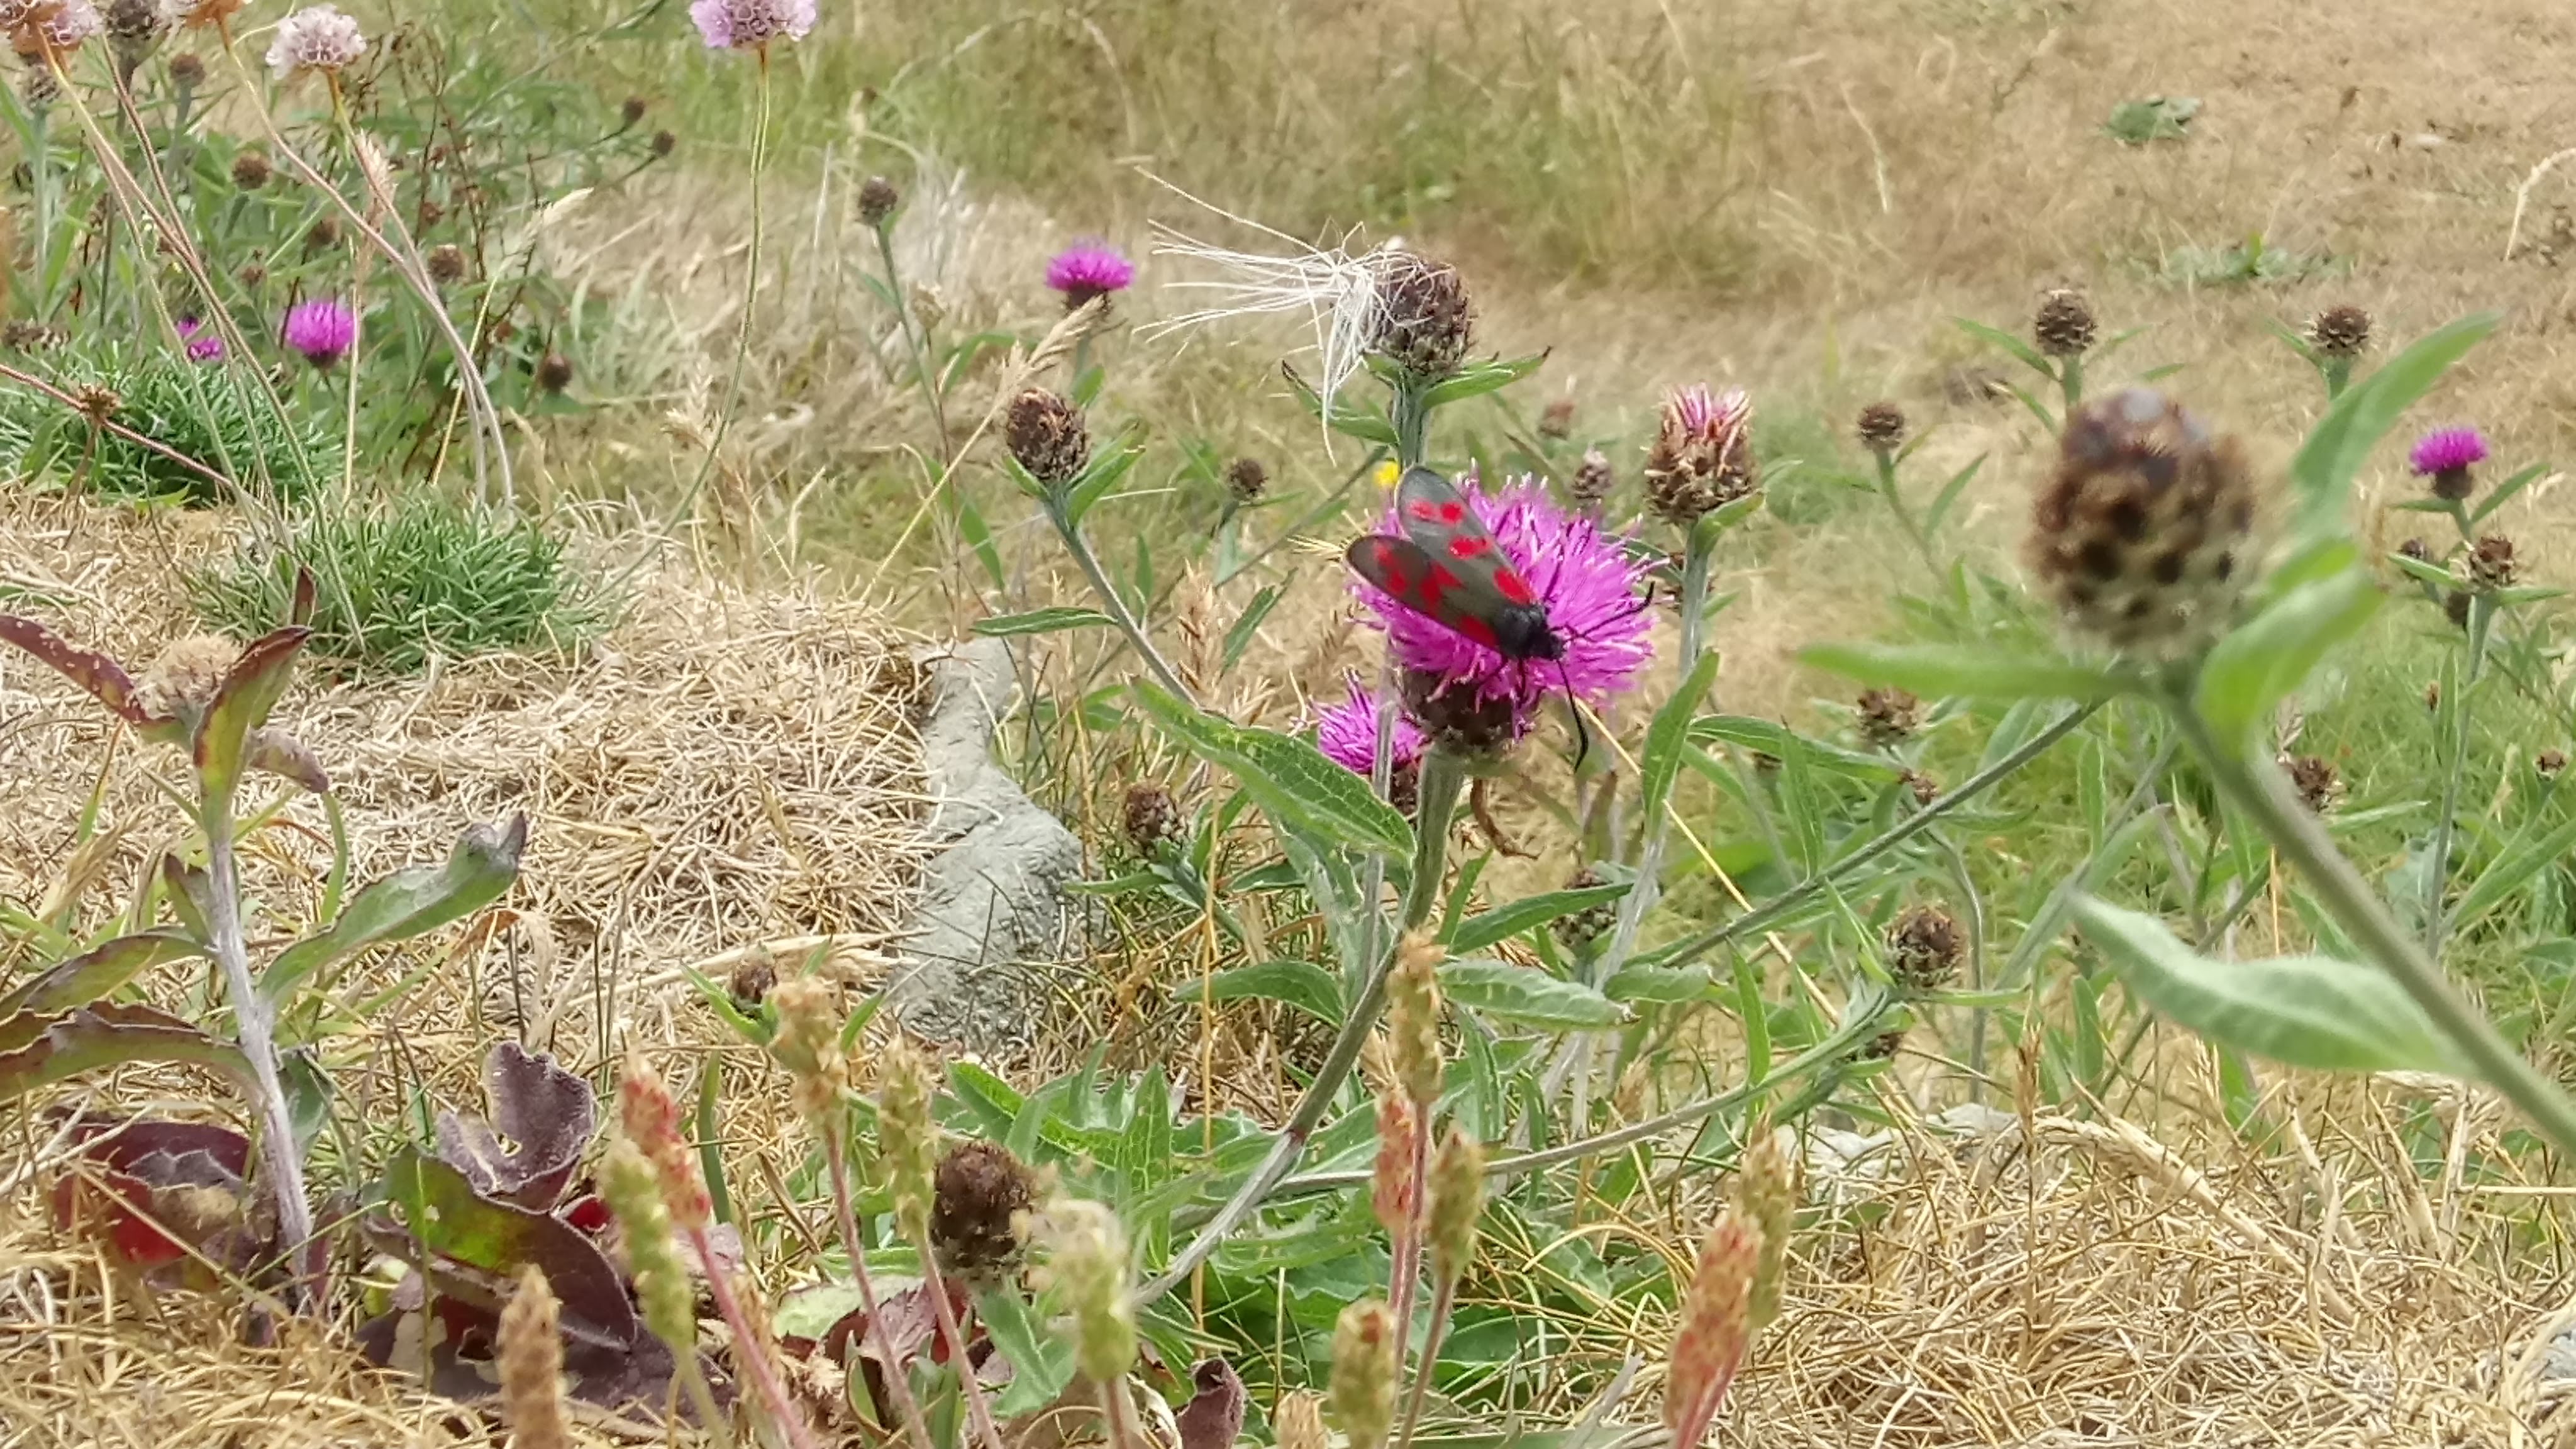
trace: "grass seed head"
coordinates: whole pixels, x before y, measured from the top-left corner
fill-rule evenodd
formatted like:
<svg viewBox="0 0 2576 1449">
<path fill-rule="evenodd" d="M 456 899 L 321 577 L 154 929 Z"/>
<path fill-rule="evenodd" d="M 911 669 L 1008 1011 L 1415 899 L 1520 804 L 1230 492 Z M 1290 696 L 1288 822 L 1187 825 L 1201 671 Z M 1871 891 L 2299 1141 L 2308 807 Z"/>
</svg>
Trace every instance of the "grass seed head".
<svg viewBox="0 0 2576 1449">
<path fill-rule="evenodd" d="M 1131 1287 L 1131 1267 L 1126 1236 L 1114 1212 L 1097 1202 L 1062 1199 L 1048 1208 L 1040 1228 L 1047 1250 L 1044 1278 L 1069 1320 L 1067 1327 L 1079 1374 L 1110 1392 L 1134 1364 L 1138 1343 Z"/>
<path fill-rule="evenodd" d="M 1408 934 L 1399 947 L 1389 977 L 1388 1023 L 1396 1076 L 1407 1097 L 1419 1109 L 1428 1113 L 1440 1099 L 1444 1067 L 1439 1038 L 1442 1003 L 1436 972 L 1446 954 L 1445 948 L 1425 931 Z"/>
<path fill-rule="evenodd" d="M 702 1231 L 712 1222 L 712 1203 L 693 1156 L 677 1102 L 653 1067 L 639 1052 L 629 1051 L 619 1081 L 619 1104 L 623 1133 L 653 1168 L 665 1207 L 677 1229 L 690 1232 Z"/>
<path fill-rule="evenodd" d="M 811 1127 L 836 1131 L 841 1106 L 850 1088 L 850 1060 L 842 1044 L 843 1019 L 830 986 L 811 976 L 798 976 L 779 982 L 769 996 L 776 1009 L 777 1028 L 770 1044 L 771 1053 L 793 1078 L 797 1108 Z"/>
<path fill-rule="evenodd" d="M 1721 1215 L 1702 1245 L 1695 1274 L 1685 1296 L 1671 1351 L 1665 1386 L 1663 1418 L 1671 1449 L 1698 1449 L 1744 1355 L 1752 1334 L 1752 1293 L 1762 1248 L 1762 1230 L 1731 1207 Z"/>
<path fill-rule="evenodd" d="M 600 1192 L 618 1225 L 625 1260 L 647 1328 L 680 1356 L 695 1351 L 694 1294 L 674 1241 L 672 1222 L 659 1185 L 656 1167 L 632 1141 L 621 1137 L 612 1147 L 601 1168 Z"/>
<path fill-rule="evenodd" d="M 1734 1209 L 1759 1232 L 1760 1243 L 1749 1289 L 1750 1328 L 1757 1332 L 1777 1315 L 1796 1199 L 1795 1171 L 1778 1133 L 1766 1119 L 1757 1121 L 1741 1157 L 1733 1194 Z"/>
<path fill-rule="evenodd" d="M 2152 390 L 2132 388 L 2081 406 L 2065 427 L 2057 468 L 2038 496 L 2027 551 L 2035 572 L 2073 627 L 2118 647 L 2178 655 L 2222 625 L 2248 574 L 2258 500 L 2252 473 L 2234 440 L 2213 437 L 2197 418 Z"/>
<path fill-rule="evenodd" d="M 1432 1163 L 1425 1235 L 1437 1280 L 1454 1289 L 1473 1261 L 1484 1196 L 1483 1180 L 1485 1157 L 1481 1143 L 1453 1126 L 1443 1141 Z"/>
<path fill-rule="evenodd" d="M 1376 1106 L 1377 1150 L 1373 1162 L 1371 1207 L 1380 1225 L 1393 1237 L 1400 1238 L 1417 1216 L 1421 1205 L 1421 1183 L 1415 1170 L 1414 1141 L 1421 1120 L 1412 1102 L 1399 1091 L 1381 1091 Z"/>
<path fill-rule="evenodd" d="M 1272 1414 L 1277 1449 L 1328 1449 L 1328 1436 L 1322 1413 L 1322 1398 L 1311 1391 L 1300 1390 L 1285 1394 L 1279 1400 Z"/>
<path fill-rule="evenodd" d="M 935 1194 L 935 1179 L 939 1155 L 939 1129 L 933 1113 L 933 1068 L 923 1052 L 899 1036 L 886 1047 L 880 1066 L 879 1108 L 880 1168 L 894 1204 L 896 1216 L 907 1237 L 917 1241 L 927 1233 Z"/>
<path fill-rule="evenodd" d="M 1330 1407 L 1346 1438 L 1348 1449 L 1381 1449 L 1393 1424 L 1398 1371 L 1398 1331 L 1387 1303 L 1371 1297 L 1347 1305 L 1338 1318 L 1334 1339 L 1330 1388 Z"/>
<path fill-rule="evenodd" d="M 524 1266 L 499 1324 L 497 1354 L 503 1412 L 512 1432 L 514 1449 L 571 1449 L 572 1443 L 564 1409 L 558 1303 L 541 1270 L 533 1262 Z"/>
</svg>

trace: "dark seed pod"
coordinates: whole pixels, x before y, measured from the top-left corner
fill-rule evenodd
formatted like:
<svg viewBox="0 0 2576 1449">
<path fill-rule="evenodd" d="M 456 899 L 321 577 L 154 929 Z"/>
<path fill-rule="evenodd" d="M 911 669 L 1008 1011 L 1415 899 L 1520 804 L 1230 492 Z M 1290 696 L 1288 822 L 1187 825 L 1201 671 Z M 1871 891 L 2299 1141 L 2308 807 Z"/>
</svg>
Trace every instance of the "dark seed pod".
<svg viewBox="0 0 2576 1449">
<path fill-rule="evenodd" d="M 2312 813 L 2324 816 L 2338 803 L 2343 793 L 2343 786 L 2336 766 L 2328 760 L 2311 754 L 2283 758 L 2281 763 L 2302 800 Z"/>
<path fill-rule="evenodd" d="M 2369 312 L 2357 306 L 2340 305 L 2321 310 L 2311 321 L 2308 331 L 2309 339 L 2318 352 L 2332 358 L 2350 359 L 2366 349 L 2372 334 L 2373 320 Z"/>
<path fill-rule="evenodd" d="M 1891 1060 L 1901 1052 L 1907 1032 L 1907 1027 L 1899 1026 L 1881 1032 L 1860 1048 L 1858 1052 L 1859 1059 L 1871 1061 Z"/>
<path fill-rule="evenodd" d="M 972 1287 L 992 1287 L 1018 1259 L 1023 1246 L 1021 1222 L 1035 1204 L 1038 1186 L 1035 1174 L 1000 1144 L 969 1140 L 952 1147 L 937 1164 L 930 1227 L 931 1245 L 942 1269 Z"/>
<path fill-rule="evenodd" d="M 2468 625 L 2473 597 L 2466 591 L 2453 590 L 2444 597 L 2444 609 L 2446 617 L 2453 626 L 2465 629 Z"/>
<path fill-rule="evenodd" d="M 1610 934 L 1616 923 L 1617 907 L 1615 903 L 1605 902 L 1559 917 L 1552 926 L 1553 934 L 1564 948 L 1578 955 L 1585 954 Z M 1566 881 L 1565 890 L 1582 890 L 1606 884 L 1606 879 L 1588 865 Z"/>
<path fill-rule="evenodd" d="M 1399 678 L 1400 693 L 1408 715 L 1422 727 L 1433 743 L 1462 754 L 1496 754 L 1517 741 L 1526 724 L 1508 695 L 1483 696 L 1471 687 L 1451 687 L 1448 676 L 1428 670 L 1405 670 Z"/>
<path fill-rule="evenodd" d="M 728 981 L 728 996 L 737 1007 L 748 1013 L 757 1009 L 768 997 L 778 980 L 774 961 L 767 949 L 755 949 L 737 963 Z"/>
<path fill-rule="evenodd" d="M 452 285 L 463 278 L 467 269 L 466 256 L 455 244 L 443 243 L 432 248 L 426 256 L 426 267 L 432 280 L 441 285 Z"/>
<path fill-rule="evenodd" d="M 1236 458 L 1228 465 L 1224 475 L 1230 497 L 1239 506 L 1249 505 L 1260 500 L 1266 492 L 1268 477 L 1266 467 L 1257 459 L 1248 456 Z"/>
<path fill-rule="evenodd" d="M 263 153 L 253 150 L 245 150 L 236 156 L 229 171 L 236 187 L 243 190 L 256 190 L 264 187 L 274 174 L 271 165 Z"/>
<path fill-rule="evenodd" d="M 171 58 L 167 67 L 170 80 L 175 87 L 185 90 L 192 89 L 202 85 L 206 77 L 204 63 L 193 53 L 183 53 Z"/>
<path fill-rule="evenodd" d="M 1921 702 L 1915 695 L 1901 689 L 1874 688 L 1863 692 L 1858 701 L 1858 724 L 1863 735 L 1872 745 L 1884 748 L 1891 747 L 1909 738 L 1921 727 Z"/>
<path fill-rule="evenodd" d="M 658 131 L 651 137 L 650 144 L 651 154 L 658 158 L 669 157 L 675 149 L 678 137 L 668 129 Z"/>
<path fill-rule="evenodd" d="M 2159 653 L 2180 653 L 2222 625 L 2245 579 L 2257 513 L 2253 476 L 2234 440 L 2213 438 L 2194 416 L 2149 389 L 2132 388 L 2081 407 L 2066 427 L 2055 472 L 2038 497 L 2027 551 L 2032 568 L 2073 626 L 2115 645 Z"/>
<path fill-rule="evenodd" d="M 901 206 L 901 194 L 895 183 L 881 175 L 871 175 L 860 187 L 857 203 L 858 214 L 864 225 L 874 228 L 884 225 Z"/>
<path fill-rule="evenodd" d="M 308 251 L 322 251 L 338 244 L 341 238 L 340 224 L 334 216 L 324 215 L 316 220 L 308 230 L 303 241 Z"/>
<path fill-rule="evenodd" d="M 648 103 L 642 96 L 630 96 L 621 104 L 621 122 L 624 126 L 631 127 L 641 120 L 648 110 Z"/>
<path fill-rule="evenodd" d="M 1006 446 L 1012 457 L 1033 477 L 1051 487 L 1062 487 L 1081 475 L 1089 461 L 1089 438 L 1081 413 L 1064 398 L 1043 388 L 1030 388 L 1014 398 L 1007 411 L 1004 432 Z"/>
<path fill-rule="evenodd" d="M 1447 264 L 1409 252 L 1388 252 L 1376 262 L 1375 319 L 1371 330 L 1370 349 L 1416 379 L 1434 380 L 1455 372 L 1473 345 L 1474 305 L 1461 273 Z"/>
<path fill-rule="evenodd" d="M 1883 455 L 1892 454 L 1903 445 L 1908 433 L 1908 421 L 1901 407 L 1894 402 L 1882 400 L 1865 406 L 1858 415 L 1856 433 L 1863 446 L 1874 453 Z"/>
<path fill-rule="evenodd" d="M 2565 770 L 2569 758 L 2563 751 L 2554 748 L 2540 752 L 2534 759 L 2534 770 L 2544 779 L 2554 779 Z"/>
<path fill-rule="evenodd" d="M 1179 837 L 1181 820 L 1179 809 L 1169 791 L 1157 782 L 1138 782 L 1128 787 L 1123 804 L 1122 819 L 1125 838 L 1138 856 L 1151 858 Z"/>
<path fill-rule="evenodd" d="M 1577 507 L 1588 514 L 1597 515 L 1615 487 L 1616 478 L 1608 458 L 1598 449 L 1590 449 L 1584 454 L 1570 480 L 1568 490 Z"/>
<path fill-rule="evenodd" d="M 2067 358 L 2080 356 L 2091 348 L 2097 335 L 2097 323 L 2092 309 L 2082 293 L 2070 288 L 2058 288 L 2046 294 L 2034 316 L 2033 332 L 2040 351 L 2052 357 Z"/>
<path fill-rule="evenodd" d="M 1937 780 L 1927 772 L 1908 769 L 1899 778 L 1907 785 L 1919 807 L 1929 807 L 1940 798 L 1940 787 Z"/>
<path fill-rule="evenodd" d="M 1889 969 L 1898 985 L 1911 994 L 1937 991 L 1956 979 L 1965 953 L 1965 936 L 1952 915 L 1935 906 L 1916 906 L 1901 914 L 1885 933 Z"/>
<path fill-rule="evenodd" d="M 2519 573 L 2514 546 L 2510 539 L 2500 535 L 2489 535 L 2478 540 L 2471 551 L 2469 562 L 2471 579 L 2481 590 L 2492 591 L 2511 587 Z"/>
<path fill-rule="evenodd" d="M 548 352 L 540 360 L 534 370 L 534 381 L 541 391 L 548 394 L 560 394 L 568 387 L 574 376 L 574 367 L 571 360 L 559 353 Z"/>
</svg>

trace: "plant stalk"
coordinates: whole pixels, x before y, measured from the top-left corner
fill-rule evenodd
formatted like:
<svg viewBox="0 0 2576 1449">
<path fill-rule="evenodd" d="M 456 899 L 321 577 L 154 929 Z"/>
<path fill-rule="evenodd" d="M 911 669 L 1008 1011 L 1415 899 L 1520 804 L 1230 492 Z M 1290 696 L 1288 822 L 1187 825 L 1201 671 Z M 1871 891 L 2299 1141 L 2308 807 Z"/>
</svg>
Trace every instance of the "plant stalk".
<svg viewBox="0 0 2576 1449">
<path fill-rule="evenodd" d="M 944 398 L 929 365 L 929 342 L 926 326 L 916 335 L 916 319 L 904 293 L 892 242 L 892 217 L 873 228 L 887 286 L 917 381 L 932 415 L 943 465 L 951 461 L 950 434 L 944 411 Z"/>
<path fill-rule="evenodd" d="M 972 1425 L 986 1449 L 1005 1449 L 987 1400 L 968 1356 L 968 1344 L 948 1294 L 944 1277 L 937 1265 L 932 1247 L 924 1235 L 913 1242 L 921 1257 L 925 1290 L 930 1294 L 938 1329 L 956 1355 L 954 1361 Z"/>
<path fill-rule="evenodd" d="M 260 1122 L 260 1145 L 278 1215 L 278 1237 L 289 1255 L 294 1275 L 306 1292 L 306 1310 L 319 1308 L 322 1287 L 314 1254 L 313 1220 L 290 1108 L 279 1069 L 271 1009 L 252 976 L 240 914 L 240 885 L 232 838 L 232 820 L 228 801 L 210 799 L 202 806 L 201 825 L 207 838 L 211 943 L 233 1001 L 237 1033 L 253 1072 Z"/>
<path fill-rule="evenodd" d="M 1455 1307 L 1456 1283 L 1444 1275 L 1435 1285 L 1424 1345 L 1410 1389 L 1398 1432 L 1393 1442 L 1394 1449 L 1409 1449 L 1417 1431 L 1449 1320 Z"/>
<path fill-rule="evenodd" d="M 1121 630 L 1160 684 L 1182 701 L 1194 703 L 1194 695 L 1159 652 L 1109 578 L 1106 570 L 1058 499 L 1050 498 L 1043 509 L 1117 627 Z"/>
<path fill-rule="evenodd" d="M 2471 595 L 2467 657 L 2458 686 L 2446 700 L 2450 739 L 2441 812 L 2435 823 L 2427 875 L 2424 923 L 2427 955 L 2438 960 L 2446 935 L 2445 900 L 2450 856 L 2470 740 L 2471 719 L 2470 700 L 2481 674 L 2487 636 L 2494 612 L 2492 597 L 2482 593 Z"/>
<path fill-rule="evenodd" d="M 883 1326 L 882 1314 L 856 1221 L 842 1123 L 820 1124 L 834 1196 L 837 1225 L 868 1322 L 868 1329 L 886 1366 L 885 1377 L 899 1417 L 922 1449 L 937 1449 L 917 1400 L 912 1395 L 906 1367 L 899 1362 Z"/>
<path fill-rule="evenodd" d="M 709 1291 L 730 1330 L 737 1364 L 751 1381 L 788 1449 L 813 1449 L 812 1441 L 750 1320 L 732 1286 L 729 1273 L 720 1267 L 706 1230 L 700 1226 L 687 1229 L 691 1245 L 704 1269 Z"/>
</svg>

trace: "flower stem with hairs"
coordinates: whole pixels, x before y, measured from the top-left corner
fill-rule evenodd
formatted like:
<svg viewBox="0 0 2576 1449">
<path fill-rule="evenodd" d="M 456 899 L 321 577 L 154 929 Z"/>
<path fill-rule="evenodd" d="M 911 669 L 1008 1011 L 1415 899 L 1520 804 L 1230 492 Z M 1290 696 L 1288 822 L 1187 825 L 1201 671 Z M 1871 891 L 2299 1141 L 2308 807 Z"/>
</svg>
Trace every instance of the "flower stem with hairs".
<svg viewBox="0 0 2576 1449">
<path fill-rule="evenodd" d="M 240 880 L 235 855 L 231 801 L 210 794 L 200 802 L 200 825 L 206 840 L 211 944 L 233 1003 L 238 1039 L 252 1070 L 260 1122 L 259 1143 L 278 1219 L 278 1238 L 288 1254 L 308 1309 L 318 1311 L 322 1301 L 321 1263 L 291 1111 L 279 1067 L 272 1009 L 251 973 L 241 914 Z"/>
<path fill-rule="evenodd" d="M 721 447 L 729 432 L 739 402 L 758 296 L 765 226 L 762 182 L 772 110 L 771 62 L 766 45 L 756 50 L 757 66 L 755 120 L 749 178 L 750 216 L 745 280 L 735 346 L 726 388 L 696 477 L 684 495 L 680 513 L 689 514 L 718 467 Z"/>
<path fill-rule="evenodd" d="M 2445 898 L 2452 844 L 2470 744 L 2471 695 L 2480 680 L 2489 631 L 2495 614 L 2492 596 L 2481 591 L 2470 598 L 2465 661 L 2460 664 L 2457 688 L 2445 690 L 2442 703 L 2446 714 L 2448 754 L 2440 815 L 2435 820 L 2427 870 L 2423 914 L 2427 954 L 2438 961 L 2446 933 Z"/>
<path fill-rule="evenodd" d="M 893 245 L 894 214 L 889 213 L 872 224 L 889 300 L 897 319 L 917 383 L 931 414 L 943 466 L 954 458 L 949 427 L 945 415 L 945 399 L 930 364 L 931 344 L 928 326 L 917 317 L 904 289 Z"/>
<path fill-rule="evenodd" d="M 911 1392 L 908 1375 L 885 1332 L 880 1303 L 866 1259 L 865 1247 L 857 1226 L 844 1123 L 820 1124 L 833 1194 L 837 1226 L 868 1324 L 868 1331 L 885 1365 L 884 1377 L 904 1428 L 923 1449 L 937 1449 L 917 1401 Z"/>
<path fill-rule="evenodd" d="M 1162 656 L 1118 590 L 1069 511 L 1061 489 L 1053 489 L 1045 501 L 1043 510 L 1110 617 L 1163 688 L 1185 702 L 1194 702 L 1193 692 L 1185 685 L 1172 665 Z"/>
</svg>

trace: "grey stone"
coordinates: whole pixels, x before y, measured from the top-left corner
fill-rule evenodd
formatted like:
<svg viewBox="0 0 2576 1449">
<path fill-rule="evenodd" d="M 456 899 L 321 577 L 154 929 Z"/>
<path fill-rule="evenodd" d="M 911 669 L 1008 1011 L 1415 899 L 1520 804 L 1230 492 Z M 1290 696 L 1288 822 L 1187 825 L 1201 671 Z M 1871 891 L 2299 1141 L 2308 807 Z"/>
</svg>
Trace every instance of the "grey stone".
<svg viewBox="0 0 2576 1449">
<path fill-rule="evenodd" d="M 1081 843 L 1060 821 L 1034 803 L 992 758 L 993 737 L 1017 690 L 1012 660 L 1002 639 L 978 639 L 930 652 L 931 698 L 921 732 L 927 788 L 937 804 L 928 830 L 932 838 L 949 842 L 928 868 L 914 930 L 889 989 L 889 1007 L 907 1027 L 953 1046 L 1000 1055 L 1026 1042 L 1042 1001 L 1037 974 L 1048 964 L 1067 959 L 1083 918 L 1064 888 L 1082 873 Z"/>
</svg>

